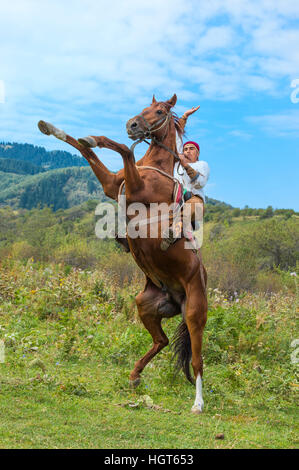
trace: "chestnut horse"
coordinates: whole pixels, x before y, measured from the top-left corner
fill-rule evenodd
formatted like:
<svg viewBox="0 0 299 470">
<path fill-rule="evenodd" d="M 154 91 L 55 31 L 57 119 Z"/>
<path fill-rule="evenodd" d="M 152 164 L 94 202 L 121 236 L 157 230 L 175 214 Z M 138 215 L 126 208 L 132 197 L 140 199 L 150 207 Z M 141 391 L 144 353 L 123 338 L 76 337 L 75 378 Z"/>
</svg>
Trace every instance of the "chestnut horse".
<svg viewBox="0 0 299 470">
<path fill-rule="evenodd" d="M 183 369 L 188 380 L 194 384 L 190 371 L 190 363 L 191 357 L 196 386 L 196 394 L 192 411 L 199 414 L 203 408 L 202 385 L 203 363 L 201 354 L 203 333 L 207 318 L 206 273 L 199 256 L 193 250 L 184 248 L 185 239 L 181 238 L 165 251 L 161 251 L 161 237 L 151 238 L 131 238 L 127 236 L 129 248 L 135 260 L 146 276 L 145 289 L 135 297 L 140 320 L 153 338 L 153 346 L 142 358 L 137 361 L 130 375 L 130 382 L 135 387 L 140 381 L 140 375 L 144 368 L 169 342 L 161 324 L 162 319 L 182 313 L 182 320 L 177 331 L 174 343 L 174 351 L 177 358 L 177 366 Z M 173 174 L 176 155 L 176 131 L 181 132 L 178 120 L 171 111 L 177 99 L 175 94 L 169 101 L 157 102 L 154 96 L 151 105 L 127 122 L 127 131 L 130 138 L 139 142 L 149 138 L 151 143 L 146 153 L 136 164 L 133 151 L 125 145 L 117 143 L 103 136 L 91 136 L 77 140 L 47 122 L 40 121 L 37 126 L 45 135 L 53 135 L 76 148 L 88 162 L 107 196 L 117 201 L 121 184 L 125 183 L 126 204 L 138 202 L 149 207 L 150 203 L 172 203 L 174 185 Z M 96 146 L 113 150 L 119 153 L 123 158 L 124 168 L 116 173 L 111 173 L 90 148 Z"/>
</svg>

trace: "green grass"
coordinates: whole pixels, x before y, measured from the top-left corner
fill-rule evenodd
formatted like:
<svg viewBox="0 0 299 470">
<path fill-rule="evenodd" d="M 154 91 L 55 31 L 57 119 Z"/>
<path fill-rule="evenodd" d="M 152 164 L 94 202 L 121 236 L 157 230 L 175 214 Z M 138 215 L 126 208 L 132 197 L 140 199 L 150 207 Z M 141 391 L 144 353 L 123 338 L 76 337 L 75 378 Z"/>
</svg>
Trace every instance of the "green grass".
<svg viewBox="0 0 299 470">
<path fill-rule="evenodd" d="M 193 389 L 180 381 L 171 385 L 155 367 L 146 374 L 141 392 L 132 392 L 127 386 L 127 375 L 129 370 L 115 366 L 104 366 L 95 361 L 88 361 L 73 365 L 63 364 L 58 372 L 49 366 L 49 370 L 61 385 L 49 385 L 38 380 L 34 383 L 29 383 L 22 373 L 11 379 L 12 371 L 7 367 L 1 380 L 1 421 L 0 440 L 2 448 L 167 448 L 291 448 L 296 446 L 295 420 L 296 416 L 295 408 L 287 404 L 283 405 L 269 398 L 247 398 L 235 392 L 215 401 L 206 396 L 206 409 L 200 417 L 190 414 L 193 396 Z M 125 403 L 138 401 L 139 394 L 146 391 L 156 404 L 171 411 L 152 410 L 142 406 L 130 409 Z M 211 368 L 208 374 L 211 381 L 213 372 L 217 377 L 217 369 Z M 224 433 L 224 440 L 219 441 L 214 438 L 219 433 Z"/>
<path fill-rule="evenodd" d="M 295 320 L 296 307 L 294 294 L 266 296 L 261 294 L 248 294 L 230 301 L 220 292 L 209 290 L 209 318 L 205 332 L 204 355 L 204 388 L 205 410 L 200 416 L 191 414 L 195 391 L 182 374 L 174 376 L 169 347 L 162 351 L 145 369 L 140 387 L 134 391 L 129 387 L 128 378 L 136 360 L 148 350 L 151 344 L 151 338 L 139 321 L 132 302 L 140 287 L 137 281 L 123 288 L 99 271 L 90 272 L 68 269 L 58 265 L 39 266 L 31 262 L 24 264 L 6 261 L 0 269 L 0 338 L 5 341 L 5 362 L 0 364 L 0 448 L 112 448 L 294 448 L 298 445 L 296 428 L 297 366 L 290 361 L 292 340 L 298 337 Z M 177 317 L 164 322 L 165 330 L 170 338 L 181 318 Z M 224 433 L 224 440 L 214 439 L 218 433 Z"/>
</svg>

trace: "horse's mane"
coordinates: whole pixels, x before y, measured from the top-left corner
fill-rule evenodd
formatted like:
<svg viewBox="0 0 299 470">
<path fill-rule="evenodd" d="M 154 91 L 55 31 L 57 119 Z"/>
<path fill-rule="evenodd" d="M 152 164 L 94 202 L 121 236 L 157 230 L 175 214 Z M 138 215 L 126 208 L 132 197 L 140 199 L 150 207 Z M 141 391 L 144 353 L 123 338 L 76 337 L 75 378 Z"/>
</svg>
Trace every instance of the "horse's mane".
<svg viewBox="0 0 299 470">
<path fill-rule="evenodd" d="M 176 113 L 172 111 L 171 112 L 175 128 L 181 140 L 185 133 L 185 130 L 181 127 L 180 123 L 180 119 Z M 168 104 L 164 102 L 160 102 L 160 104 L 164 105 L 166 109 L 166 110 L 168 113 L 170 109 Z"/>
<path fill-rule="evenodd" d="M 172 117 L 175 128 L 180 139 L 182 140 L 185 133 L 184 126 L 182 127 L 181 128 L 180 119 L 177 114 L 173 111 L 172 110 L 171 113 Z M 164 102 L 160 102 L 159 104 L 161 104 L 165 106 L 167 112 L 169 112 L 170 110 L 169 104 Z"/>
<path fill-rule="evenodd" d="M 185 133 L 184 129 L 180 127 L 180 119 L 176 113 L 174 112 L 172 112 L 174 124 L 177 132 L 180 138 L 182 138 Z"/>
</svg>

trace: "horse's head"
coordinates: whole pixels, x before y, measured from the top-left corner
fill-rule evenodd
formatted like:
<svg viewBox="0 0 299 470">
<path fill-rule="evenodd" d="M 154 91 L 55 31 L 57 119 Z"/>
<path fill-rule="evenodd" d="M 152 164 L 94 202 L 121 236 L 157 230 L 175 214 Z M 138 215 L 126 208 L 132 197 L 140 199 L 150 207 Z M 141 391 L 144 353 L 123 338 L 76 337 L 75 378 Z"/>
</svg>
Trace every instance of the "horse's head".
<svg viewBox="0 0 299 470">
<path fill-rule="evenodd" d="M 176 105 L 177 97 L 174 93 L 172 98 L 165 102 L 157 102 L 154 96 L 151 105 L 143 110 L 142 112 L 129 120 L 126 125 L 128 136 L 133 140 L 145 139 L 155 137 L 159 139 L 167 133 L 167 125 L 169 124 L 171 117 L 171 108 Z"/>
</svg>

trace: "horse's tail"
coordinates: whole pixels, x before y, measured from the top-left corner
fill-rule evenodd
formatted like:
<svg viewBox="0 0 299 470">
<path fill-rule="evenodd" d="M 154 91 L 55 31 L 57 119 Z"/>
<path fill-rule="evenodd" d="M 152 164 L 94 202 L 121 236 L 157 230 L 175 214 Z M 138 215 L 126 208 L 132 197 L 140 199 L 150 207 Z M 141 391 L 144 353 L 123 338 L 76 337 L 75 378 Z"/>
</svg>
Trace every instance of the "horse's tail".
<svg viewBox="0 0 299 470">
<path fill-rule="evenodd" d="M 190 335 L 188 330 L 187 325 L 183 320 L 178 326 L 175 332 L 172 343 L 173 359 L 176 360 L 175 367 L 176 371 L 178 372 L 182 369 L 186 377 L 193 385 L 195 384 L 194 380 L 191 375 L 190 368 L 190 363 L 192 355 Z"/>
</svg>

